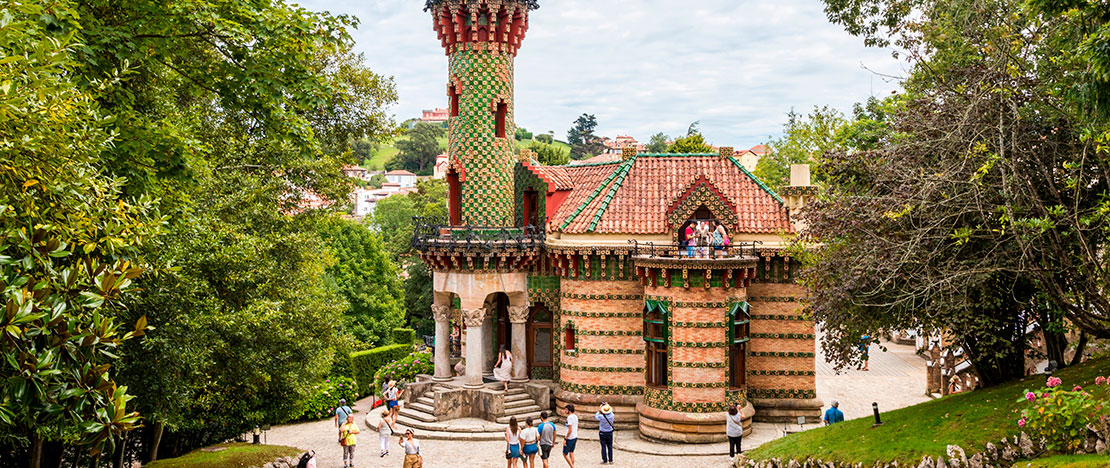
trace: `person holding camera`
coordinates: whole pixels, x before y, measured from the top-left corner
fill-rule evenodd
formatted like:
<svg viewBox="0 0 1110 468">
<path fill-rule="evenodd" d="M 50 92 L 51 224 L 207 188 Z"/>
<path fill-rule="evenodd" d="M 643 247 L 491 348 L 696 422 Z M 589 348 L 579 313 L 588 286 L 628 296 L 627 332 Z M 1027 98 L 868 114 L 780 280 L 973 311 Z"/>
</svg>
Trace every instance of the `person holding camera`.
<svg viewBox="0 0 1110 468">
<path fill-rule="evenodd" d="M 607 403 L 603 402 L 595 414 L 595 418 L 599 424 L 599 438 L 601 447 L 602 465 L 609 465 L 613 464 L 613 446 L 614 416 L 611 406 Z"/>
</svg>

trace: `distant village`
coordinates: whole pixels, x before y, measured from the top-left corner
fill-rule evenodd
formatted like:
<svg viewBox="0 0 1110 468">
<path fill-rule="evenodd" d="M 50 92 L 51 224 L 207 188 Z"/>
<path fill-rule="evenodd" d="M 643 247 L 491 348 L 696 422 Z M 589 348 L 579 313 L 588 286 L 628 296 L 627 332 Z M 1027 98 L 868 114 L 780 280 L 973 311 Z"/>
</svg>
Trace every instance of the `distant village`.
<svg viewBox="0 0 1110 468">
<path fill-rule="evenodd" d="M 378 202 L 393 195 L 405 195 L 416 191 L 416 181 L 422 179 L 443 179 L 447 171 L 447 153 L 443 152 L 436 159 L 432 176 L 419 176 L 407 170 L 373 171 L 357 166 L 345 166 L 342 171 L 348 176 L 366 181 L 383 173 L 386 181 L 378 188 L 358 188 L 353 191 L 353 208 L 351 216 L 357 218 L 371 216 Z M 619 160 L 623 148 L 634 147 L 641 153 L 646 152 L 646 145 L 631 136 L 619 135 L 614 138 L 600 137 L 605 149 L 603 153 L 587 159 L 570 161 L 570 165 L 602 163 Z M 735 157 L 748 171 L 754 171 L 760 158 L 770 151 L 765 145 L 760 144 L 747 149 L 734 150 Z M 409 122 L 423 122 L 433 124 L 446 125 L 449 115 L 448 108 L 436 108 L 422 111 L 422 116 Z M 715 145 L 713 150 L 719 150 Z"/>
</svg>

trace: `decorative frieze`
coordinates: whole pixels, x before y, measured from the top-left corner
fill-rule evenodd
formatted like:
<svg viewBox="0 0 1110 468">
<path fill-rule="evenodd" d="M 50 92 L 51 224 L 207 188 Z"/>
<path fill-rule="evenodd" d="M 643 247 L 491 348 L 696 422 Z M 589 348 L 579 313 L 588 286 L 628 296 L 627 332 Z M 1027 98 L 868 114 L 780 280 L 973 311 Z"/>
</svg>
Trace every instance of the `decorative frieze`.
<svg viewBox="0 0 1110 468">
<path fill-rule="evenodd" d="M 749 354 L 756 357 L 775 357 L 798 358 L 811 358 L 815 356 L 815 353 L 811 352 L 754 352 L 754 351 Z"/>
<path fill-rule="evenodd" d="M 617 373 L 626 372 L 644 372 L 644 367 L 605 367 L 585 366 L 581 366 L 570 364 L 563 364 L 562 367 L 564 369 L 587 372 Z"/>
<path fill-rule="evenodd" d="M 806 321 L 811 320 L 806 317 L 802 315 L 780 315 L 756 314 L 751 316 L 751 320 L 768 320 L 791 321 Z"/>
<path fill-rule="evenodd" d="M 815 334 L 787 333 L 751 333 L 750 338 L 769 339 L 802 339 L 811 340 L 815 339 Z"/>
<path fill-rule="evenodd" d="M 748 370 L 749 375 L 759 375 L 770 376 L 774 375 L 783 376 L 814 376 L 816 371 L 778 370 Z"/>
<path fill-rule="evenodd" d="M 576 332 L 578 335 L 589 336 L 642 336 L 642 331 L 638 330 L 631 331 L 625 330 L 591 330 L 577 329 Z"/>
<path fill-rule="evenodd" d="M 562 313 L 568 316 L 592 318 L 638 318 L 642 316 L 642 312 L 594 312 L 592 311 L 586 312 L 567 309 L 563 309 Z"/>
<path fill-rule="evenodd" d="M 710 413 L 727 411 L 732 404 L 742 407 L 746 405 L 746 398 L 743 390 L 731 390 L 727 392 L 725 401 L 713 402 L 675 402 L 673 396 L 673 391 L 667 389 L 648 387 L 643 392 L 645 404 L 653 408 L 671 411 L 690 413 Z"/>
<path fill-rule="evenodd" d="M 804 298 L 795 296 L 749 296 L 747 300 L 750 302 L 786 302 L 790 303 L 799 302 L 805 302 Z"/>
<path fill-rule="evenodd" d="M 673 327 L 684 328 L 723 328 L 727 327 L 727 322 L 672 322 L 671 325 Z"/>
<path fill-rule="evenodd" d="M 814 390 L 802 389 L 771 389 L 747 388 L 748 398 L 777 399 L 811 399 L 816 398 L 816 393 Z"/>
<path fill-rule="evenodd" d="M 562 298 L 575 299 L 600 300 L 643 300 L 643 295 L 633 294 L 629 295 L 611 294 L 586 294 L 566 293 L 562 293 Z"/>
<path fill-rule="evenodd" d="M 672 346 L 677 347 L 700 348 L 708 348 L 727 347 L 729 343 L 725 342 L 688 342 L 676 341 L 672 342 Z"/>
<path fill-rule="evenodd" d="M 598 349 L 581 348 L 577 349 L 577 354 L 643 354 L 645 350 L 641 349 Z"/>
<path fill-rule="evenodd" d="M 724 381 L 718 382 L 673 382 L 672 385 L 673 387 L 682 388 L 724 388 L 728 386 L 728 382 Z"/>
<path fill-rule="evenodd" d="M 639 386 L 623 386 L 601 385 L 586 385 L 563 382 L 559 383 L 561 389 L 569 392 L 590 394 L 599 395 L 643 395 L 643 387 Z"/>
<path fill-rule="evenodd" d="M 671 361 L 671 367 L 694 368 L 726 368 L 729 364 L 726 362 L 691 362 L 675 361 Z"/>
</svg>

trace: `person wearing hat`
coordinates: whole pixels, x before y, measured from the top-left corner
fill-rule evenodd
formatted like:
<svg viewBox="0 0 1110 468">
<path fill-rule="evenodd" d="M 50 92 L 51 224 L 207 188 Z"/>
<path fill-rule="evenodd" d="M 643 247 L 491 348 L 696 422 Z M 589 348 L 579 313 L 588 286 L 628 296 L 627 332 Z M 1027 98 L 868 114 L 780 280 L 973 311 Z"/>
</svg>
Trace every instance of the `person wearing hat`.
<svg viewBox="0 0 1110 468">
<path fill-rule="evenodd" d="M 336 408 L 335 409 L 335 427 L 337 428 L 344 424 L 347 420 L 347 416 L 353 414 L 353 410 L 348 406 L 345 399 L 340 399 Z"/>
<path fill-rule="evenodd" d="M 597 412 L 595 412 L 595 418 L 599 424 L 599 438 L 601 447 L 602 465 L 609 465 L 613 464 L 613 446 L 614 416 L 611 406 L 607 403 L 602 403 Z"/>
<path fill-rule="evenodd" d="M 398 389 L 397 385 L 395 380 L 390 380 L 384 396 L 385 396 L 387 407 L 390 410 L 392 419 L 395 421 L 397 418 L 399 410 L 399 405 L 398 403 L 399 399 L 403 393 L 403 390 Z"/>
<path fill-rule="evenodd" d="M 423 468 L 423 461 L 420 449 L 420 443 L 415 437 L 415 432 L 411 429 L 406 429 L 405 433 L 399 441 L 400 445 L 404 448 L 405 454 L 403 464 L 403 468 Z"/>
</svg>

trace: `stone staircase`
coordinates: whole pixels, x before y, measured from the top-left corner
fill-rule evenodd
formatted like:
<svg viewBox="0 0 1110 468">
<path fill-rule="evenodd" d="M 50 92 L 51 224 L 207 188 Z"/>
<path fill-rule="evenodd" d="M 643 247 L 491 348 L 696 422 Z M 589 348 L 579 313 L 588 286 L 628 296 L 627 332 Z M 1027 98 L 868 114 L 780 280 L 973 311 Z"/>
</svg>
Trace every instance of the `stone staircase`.
<svg viewBox="0 0 1110 468">
<path fill-rule="evenodd" d="M 421 438 L 463 440 L 500 440 L 504 438 L 504 430 L 510 418 L 515 416 L 521 425 L 527 417 L 532 417 L 538 421 L 542 409 L 524 389 L 510 384 L 509 390 L 505 392 L 504 403 L 504 414 L 491 421 L 474 418 L 464 418 L 453 420 L 440 421 L 435 415 L 433 394 L 435 390 L 447 390 L 452 388 L 444 385 L 435 385 L 414 401 L 402 405 L 397 422 L 400 427 L 417 430 Z M 490 384 L 485 387 L 491 390 L 501 390 L 501 384 Z"/>
</svg>

